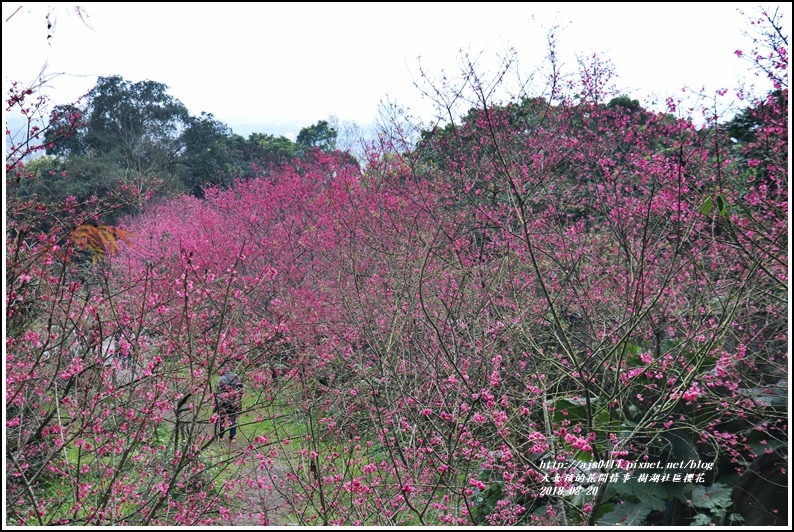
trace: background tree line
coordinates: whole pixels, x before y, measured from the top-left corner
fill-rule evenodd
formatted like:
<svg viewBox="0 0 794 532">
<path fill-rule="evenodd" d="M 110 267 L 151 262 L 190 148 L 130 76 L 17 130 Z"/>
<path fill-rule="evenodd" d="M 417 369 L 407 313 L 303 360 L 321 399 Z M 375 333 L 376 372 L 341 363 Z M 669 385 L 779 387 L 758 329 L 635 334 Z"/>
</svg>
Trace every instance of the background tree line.
<svg viewBox="0 0 794 532">
<path fill-rule="evenodd" d="M 168 94 L 165 84 L 147 80 L 134 83 L 117 76 L 101 77 L 81 105 L 58 105 L 53 110 L 54 121 L 43 137 L 47 155 L 29 162 L 25 167 L 31 175 L 14 193 L 56 203 L 72 195 L 78 204 L 112 195 L 120 189 L 161 196 L 187 193 L 201 199 L 207 187 L 227 188 L 237 179 L 250 179 L 264 169 L 269 171 L 311 155 L 315 148 L 325 153 L 336 152 L 338 132 L 325 119 L 302 129 L 294 140 L 264 133 L 252 133 L 246 138 L 233 132 L 208 112 L 193 117 L 178 99 Z M 418 132 L 411 158 L 423 164 L 440 163 L 439 146 L 448 146 L 454 135 L 457 143 L 472 142 L 456 136 L 456 124 L 449 123 L 440 128 L 425 129 Z M 555 109 L 542 98 L 526 98 L 509 108 L 511 126 L 522 125 L 526 134 L 531 134 Z M 735 142 L 734 151 L 738 157 L 750 157 L 741 148 L 754 140 L 760 118 L 758 113 L 746 108 L 723 125 Z M 604 108 L 618 107 L 645 119 L 651 114 L 628 96 L 621 95 L 600 106 Z M 106 221 L 114 222 L 124 215 L 140 210 L 141 204 L 119 204 Z M 478 110 L 473 107 L 461 123 L 465 125 L 476 119 Z M 346 158 L 353 164 L 359 163 L 350 155 Z"/>
<path fill-rule="evenodd" d="M 295 140 L 262 133 L 251 133 L 247 139 L 235 133 L 209 113 L 192 116 L 180 101 L 167 93 L 167 85 L 153 81 L 130 82 L 118 76 L 100 77 L 96 85 L 87 95 L 82 105 L 59 105 L 54 108 L 55 121 L 44 136 L 46 155 L 28 163 L 26 168 L 32 175 L 17 192 L 24 197 L 35 196 L 45 201 L 59 202 L 72 195 L 80 205 L 94 197 L 103 197 L 120 187 L 160 195 L 187 193 L 202 198 L 206 187 L 228 187 L 237 179 L 251 178 L 258 169 L 273 169 L 301 158 L 310 157 L 314 149 L 329 153 L 336 151 L 337 131 L 325 119 L 302 129 Z M 141 206 L 125 204 L 106 220 L 111 222 Z"/>
<path fill-rule="evenodd" d="M 42 131 L 50 163 L 96 164 L 110 171 L 108 194 L 57 198 L 31 192 L 54 177 L 25 162 L 25 142 L 7 154 L 6 307 L 6 473 L 9 522 L 21 524 L 239 524 L 242 518 L 265 524 L 468 525 L 785 524 L 788 456 L 788 64 L 776 17 L 765 13 L 756 23 L 773 35 L 752 58 L 773 83 L 766 95 L 739 94 L 752 105 L 726 122 L 704 107 L 698 123 L 671 98 L 662 112 L 652 111 L 605 85 L 611 71 L 587 64 L 558 90 L 554 76 L 543 90 L 502 101 L 483 89 L 504 81 L 482 78 L 472 64 L 464 64 L 459 87 L 429 85 L 444 121 L 397 124 L 367 147 L 364 167 L 333 147 L 334 132 L 323 122 L 303 130 L 295 143 L 258 134 L 237 138 L 208 114 L 192 119 L 160 89 L 116 80 L 81 105 L 59 108 Z M 218 375 L 232 368 L 247 384 L 237 448 L 220 448 L 212 432 L 212 389 Z M 615 464 L 619 461 L 662 465 L 658 480 L 639 479 L 644 470 Z M 13 86 L 8 105 L 36 108 L 26 89 Z M 591 480 L 589 474 L 634 476 L 625 482 Z M 101 224 L 130 211 L 117 227 Z M 454 101 L 469 107 L 461 117 Z M 161 102 L 139 106 L 140 97 Z"/>
</svg>

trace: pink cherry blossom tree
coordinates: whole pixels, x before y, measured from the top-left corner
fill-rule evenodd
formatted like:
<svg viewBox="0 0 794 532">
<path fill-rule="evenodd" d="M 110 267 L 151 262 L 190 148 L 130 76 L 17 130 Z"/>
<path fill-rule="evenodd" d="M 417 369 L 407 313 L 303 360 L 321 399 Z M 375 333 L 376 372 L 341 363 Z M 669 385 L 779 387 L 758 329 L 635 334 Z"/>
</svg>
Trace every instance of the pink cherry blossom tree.
<svg viewBox="0 0 794 532">
<path fill-rule="evenodd" d="M 459 77 L 421 87 L 438 105 L 439 122 L 429 125 L 395 115 L 391 129 L 367 149 L 363 171 L 344 154 L 319 152 L 224 188 L 207 190 L 203 199 L 179 197 L 148 204 L 142 214 L 105 233 L 131 237 L 92 268 L 78 268 L 79 241 L 67 237 L 73 229 L 102 214 L 64 205 L 48 233 L 21 229 L 40 209 L 18 201 L 7 241 L 7 437 L 7 501 L 15 524 L 190 525 L 276 524 L 327 525 L 559 525 L 637 522 L 663 525 L 666 501 L 680 501 L 681 523 L 715 522 L 727 515 L 725 470 L 742 472 L 760 455 L 780 452 L 787 433 L 787 408 L 779 404 L 781 382 L 786 382 L 787 234 L 787 50 L 753 54 L 775 85 L 770 95 L 754 99 L 747 113 L 757 125 L 750 140 L 734 146 L 720 116 L 695 124 L 685 102 L 669 99 L 665 113 L 646 110 L 614 89 L 611 66 L 596 56 L 582 61 L 577 75 L 564 75 L 551 52 L 546 86 L 509 95 L 510 62 L 491 80 L 469 63 Z M 245 389 L 237 442 L 230 447 L 216 438 L 213 390 L 218 376 L 230 370 L 241 376 Z M 698 505 L 694 489 L 714 495 L 712 507 Z M 688 481 L 662 483 L 662 475 L 692 476 Z M 639 479 L 653 468 L 659 482 Z"/>
</svg>

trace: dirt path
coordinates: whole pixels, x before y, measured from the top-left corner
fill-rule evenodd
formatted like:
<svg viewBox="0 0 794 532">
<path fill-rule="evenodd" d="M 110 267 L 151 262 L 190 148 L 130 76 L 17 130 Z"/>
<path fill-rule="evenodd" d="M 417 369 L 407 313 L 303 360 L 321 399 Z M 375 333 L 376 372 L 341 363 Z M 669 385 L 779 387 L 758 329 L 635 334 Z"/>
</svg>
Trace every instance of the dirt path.
<svg viewBox="0 0 794 532">
<path fill-rule="evenodd" d="M 239 472 L 241 481 L 237 486 L 239 499 L 249 513 L 239 515 L 234 522 L 234 526 L 261 526 L 284 525 L 288 524 L 286 501 L 282 495 L 275 489 L 271 475 L 282 478 L 287 471 L 286 467 L 274 463 L 268 471 L 260 468 L 255 457 L 247 457 Z"/>
<path fill-rule="evenodd" d="M 203 452 L 205 458 L 211 462 L 220 465 L 225 471 L 219 480 L 232 488 L 224 496 L 231 513 L 234 517 L 229 525 L 234 526 L 269 526 L 289 524 L 286 500 L 273 485 L 285 476 L 289 470 L 288 466 L 277 462 L 270 462 L 266 468 L 261 466 L 263 457 L 253 450 L 248 449 L 249 442 L 244 433 L 239 432 L 234 444 L 229 443 L 228 434 L 222 438 L 215 438 Z M 216 426 L 205 421 L 199 421 L 192 438 L 206 439 L 212 437 Z M 177 413 L 173 408 L 165 411 L 163 417 L 172 439 L 177 426 Z M 194 420 L 183 418 L 182 425 L 186 431 Z M 169 446 L 175 442 L 171 439 Z"/>
</svg>

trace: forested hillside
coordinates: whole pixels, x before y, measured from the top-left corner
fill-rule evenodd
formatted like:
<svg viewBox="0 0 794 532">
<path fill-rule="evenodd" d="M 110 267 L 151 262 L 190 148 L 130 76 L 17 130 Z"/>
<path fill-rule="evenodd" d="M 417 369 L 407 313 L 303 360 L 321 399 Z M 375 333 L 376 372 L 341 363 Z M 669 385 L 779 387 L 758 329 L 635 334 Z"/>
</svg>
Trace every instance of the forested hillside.
<svg viewBox="0 0 794 532">
<path fill-rule="evenodd" d="M 399 115 L 355 156 L 337 147 L 337 130 L 324 119 L 302 130 L 295 141 L 258 132 L 243 139 L 207 113 L 194 117 L 161 83 L 103 76 L 83 101 L 57 108 L 37 134 L 47 155 L 28 161 L 33 144 L 18 142 L 6 154 L 6 525 L 775 525 L 788 523 L 788 41 L 774 15 L 754 22 L 760 46 L 724 60 L 752 60 L 765 83 L 763 92 L 726 91 L 694 106 L 671 97 L 661 113 L 616 90 L 608 63 L 596 56 L 573 74 L 558 71 L 552 55 L 547 83 L 530 93 L 510 85 L 509 64 L 496 77 L 483 77 L 467 59 L 456 84 L 424 78 L 442 119 L 416 122 Z M 216 382 L 231 370 L 245 383 L 237 439 L 231 444 L 219 436 Z M 33 110 L 43 104 L 35 91 L 14 84 L 6 107 Z M 718 102 L 742 107 L 727 117 L 715 112 Z M 497 86 L 516 96 L 494 100 Z"/>
</svg>

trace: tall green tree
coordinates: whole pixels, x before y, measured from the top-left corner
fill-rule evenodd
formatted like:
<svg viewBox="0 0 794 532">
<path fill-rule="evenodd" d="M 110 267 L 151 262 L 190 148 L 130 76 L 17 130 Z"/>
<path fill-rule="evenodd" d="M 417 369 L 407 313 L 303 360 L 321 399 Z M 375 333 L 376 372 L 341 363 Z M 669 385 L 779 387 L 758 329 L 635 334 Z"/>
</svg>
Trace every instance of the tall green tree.
<svg viewBox="0 0 794 532">
<path fill-rule="evenodd" d="M 299 150 L 297 145 L 284 136 L 276 137 L 272 135 L 261 133 L 251 133 L 247 141 L 247 155 L 250 161 L 260 166 L 266 166 L 271 165 L 280 166 L 293 160 L 299 156 Z"/>
<path fill-rule="evenodd" d="M 229 186 L 236 177 L 242 175 L 247 164 L 245 160 L 245 139 L 238 135 L 233 135 L 229 127 L 216 119 L 209 113 L 203 113 L 199 116 L 188 118 L 188 124 L 181 137 L 183 148 L 182 159 L 183 167 L 180 171 L 180 179 L 187 190 L 197 197 L 203 197 L 203 189 L 208 186 Z"/>
<path fill-rule="evenodd" d="M 83 114 L 86 122 L 68 142 L 55 143 L 47 150 L 47 154 L 95 157 L 99 154 L 112 154 L 120 165 L 143 173 L 152 171 L 174 163 L 181 148 L 180 132 L 189 125 L 189 114 L 185 106 L 177 99 L 166 93 L 168 87 L 164 84 L 148 80 L 132 83 L 119 76 L 99 77 L 97 85 L 89 92 Z"/>
<path fill-rule="evenodd" d="M 97 84 L 88 94 L 84 106 L 63 106 L 56 108 L 58 121 L 45 137 L 47 154 L 61 157 L 63 161 L 62 170 L 72 179 L 86 183 L 85 191 L 118 187 L 137 191 L 137 196 L 159 190 L 165 185 L 173 185 L 184 144 L 182 133 L 189 124 L 189 112 L 179 100 L 168 94 L 166 85 L 148 80 L 133 83 L 119 76 L 99 77 Z M 53 199 L 67 196 L 70 190 L 49 187 Z M 60 130 L 75 129 L 74 134 L 63 139 Z M 80 118 L 79 124 L 74 124 L 75 116 Z M 80 202 L 88 198 L 76 197 Z"/>
<path fill-rule="evenodd" d="M 329 125 L 328 121 L 322 120 L 301 130 L 297 136 L 296 143 L 301 154 L 311 152 L 315 147 L 324 152 L 330 152 L 336 150 L 336 142 L 338 134 L 337 130 Z"/>
</svg>

